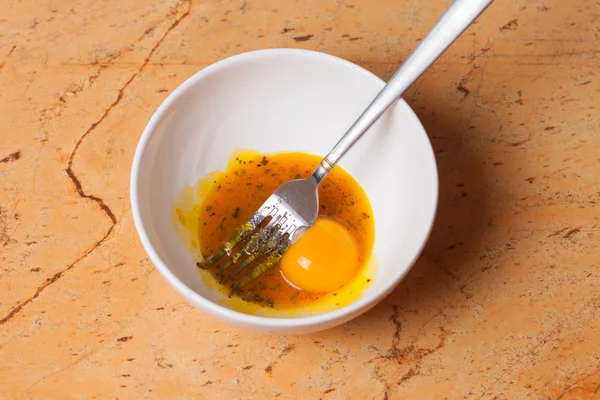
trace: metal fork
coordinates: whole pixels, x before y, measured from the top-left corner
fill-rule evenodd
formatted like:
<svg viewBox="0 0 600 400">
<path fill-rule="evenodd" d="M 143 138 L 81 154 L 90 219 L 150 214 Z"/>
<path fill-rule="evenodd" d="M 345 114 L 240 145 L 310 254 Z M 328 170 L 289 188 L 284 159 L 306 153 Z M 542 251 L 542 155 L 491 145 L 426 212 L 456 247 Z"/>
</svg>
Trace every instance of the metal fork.
<svg viewBox="0 0 600 400">
<path fill-rule="evenodd" d="M 318 215 L 319 206 L 318 197 L 318 185 L 332 171 L 339 161 L 378 119 L 464 31 L 494 0 L 456 0 L 442 16 L 429 33 L 410 55 L 380 92 L 329 153 L 320 163 L 309 177 L 284 183 L 271 195 L 248 221 L 239 227 L 228 241 L 219 249 L 217 253 L 199 266 L 203 268 L 217 267 L 215 274 L 222 283 L 233 282 L 231 294 L 242 289 L 257 277 L 277 263 L 289 246 L 297 241 L 309 227 L 313 225 Z M 256 266 L 239 279 L 239 274 L 252 265 Z"/>
</svg>

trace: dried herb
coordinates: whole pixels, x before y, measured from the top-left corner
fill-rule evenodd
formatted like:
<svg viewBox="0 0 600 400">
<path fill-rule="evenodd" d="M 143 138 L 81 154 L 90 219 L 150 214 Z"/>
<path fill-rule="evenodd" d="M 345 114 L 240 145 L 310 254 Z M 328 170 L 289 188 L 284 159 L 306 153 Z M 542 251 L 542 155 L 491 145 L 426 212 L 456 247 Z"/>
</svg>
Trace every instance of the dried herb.
<svg viewBox="0 0 600 400">
<path fill-rule="evenodd" d="M 255 294 L 253 298 L 254 301 L 259 303 L 263 301 L 263 299 L 260 295 L 256 294 Z"/>
</svg>

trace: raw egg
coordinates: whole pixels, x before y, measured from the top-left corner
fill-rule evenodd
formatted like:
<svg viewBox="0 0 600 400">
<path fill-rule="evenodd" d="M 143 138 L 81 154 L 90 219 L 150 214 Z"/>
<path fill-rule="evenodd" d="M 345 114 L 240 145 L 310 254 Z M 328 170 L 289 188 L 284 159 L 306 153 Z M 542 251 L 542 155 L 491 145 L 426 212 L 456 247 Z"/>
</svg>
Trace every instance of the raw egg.
<svg viewBox="0 0 600 400">
<path fill-rule="evenodd" d="M 359 249 L 353 236 L 347 227 L 331 218 L 318 218 L 314 225 L 306 231 L 299 241 L 290 247 L 281 259 L 280 268 L 287 281 L 302 290 L 306 290 L 314 292 L 329 292 L 337 289 L 350 281 L 356 273 L 359 266 Z"/>
</svg>

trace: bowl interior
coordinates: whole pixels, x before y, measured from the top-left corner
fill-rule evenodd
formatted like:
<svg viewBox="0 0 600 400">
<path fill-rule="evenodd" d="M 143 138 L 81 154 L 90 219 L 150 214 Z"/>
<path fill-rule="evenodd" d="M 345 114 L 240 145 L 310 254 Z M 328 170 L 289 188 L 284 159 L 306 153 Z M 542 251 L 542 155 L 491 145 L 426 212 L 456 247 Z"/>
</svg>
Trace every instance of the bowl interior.
<svg viewBox="0 0 600 400">
<path fill-rule="evenodd" d="M 136 194 L 139 211 L 139 224 L 143 227 L 149 243 L 162 263 L 186 286 L 212 302 L 218 302 L 218 297 L 213 290 L 205 288 L 188 250 L 180 242 L 174 228 L 170 207 L 185 185 L 195 185 L 198 179 L 212 171 L 224 168 L 231 154 L 240 147 L 261 152 L 301 151 L 324 156 L 365 108 L 383 86 L 383 81 L 361 68 L 337 58 L 314 52 L 277 50 L 257 52 L 228 59 L 204 70 L 187 81 L 166 100 L 150 122 L 140 160 Z M 374 284 L 362 295 L 374 297 L 378 292 L 387 291 L 404 276 L 420 252 L 430 230 L 437 203 L 437 175 L 435 162 L 429 141 L 419 121 L 406 103 L 401 100 L 392 107 L 339 163 L 356 178 L 365 190 L 373 207 L 376 230 L 374 253 L 379 262 Z"/>
</svg>

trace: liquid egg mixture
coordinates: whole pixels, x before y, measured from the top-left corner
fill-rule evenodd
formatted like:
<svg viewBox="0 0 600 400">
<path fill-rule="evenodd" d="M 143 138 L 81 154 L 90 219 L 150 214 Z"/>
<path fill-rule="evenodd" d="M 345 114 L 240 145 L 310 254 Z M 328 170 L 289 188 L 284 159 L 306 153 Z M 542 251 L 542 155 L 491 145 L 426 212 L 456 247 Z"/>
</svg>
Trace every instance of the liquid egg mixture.
<svg viewBox="0 0 600 400">
<path fill-rule="evenodd" d="M 279 262 L 239 292 L 231 294 L 231 285 L 221 285 L 222 276 L 217 278 L 218 267 L 199 270 L 205 285 L 221 292 L 222 303 L 241 312 L 267 316 L 309 314 L 329 311 L 353 303 L 372 282 L 375 267 L 371 254 L 374 242 L 374 225 L 372 209 L 365 192 L 351 175 L 338 166 L 324 179 L 319 188 L 319 218 L 296 243 L 290 246 Z M 173 219 L 179 236 L 198 262 L 198 266 L 222 247 L 240 225 L 246 222 L 272 193 L 285 181 L 307 178 L 320 162 L 320 157 L 303 153 L 279 153 L 266 155 L 245 151 L 234 154 L 224 171 L 214 172 L 200 179 L 195 188 L 186 186 L 173 206 Z M 254 268 L 254 263 L 245 270 L 242 276 Z"/>
</svg>

